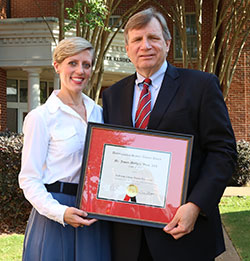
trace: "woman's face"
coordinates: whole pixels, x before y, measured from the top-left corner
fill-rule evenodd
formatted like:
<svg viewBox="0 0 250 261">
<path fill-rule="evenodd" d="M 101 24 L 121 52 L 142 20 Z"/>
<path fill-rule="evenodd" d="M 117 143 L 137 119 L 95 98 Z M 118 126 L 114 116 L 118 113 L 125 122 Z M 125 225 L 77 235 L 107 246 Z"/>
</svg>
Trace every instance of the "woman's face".
<svg viewBox="0 0 250 261">
<path fill-rule="evenodd" d="M 61 85 L 61 89 L 66 89 L 71 92 L 80 92 L 86 87 L 92 71 L 92 54 L 90 50 L 85 50 L 73 56 L 64 59 L 62 63 L 58 64 L 57 62 L 54 62 L 54 66 L 56 70 L 60 75 Z"/>
</svg>

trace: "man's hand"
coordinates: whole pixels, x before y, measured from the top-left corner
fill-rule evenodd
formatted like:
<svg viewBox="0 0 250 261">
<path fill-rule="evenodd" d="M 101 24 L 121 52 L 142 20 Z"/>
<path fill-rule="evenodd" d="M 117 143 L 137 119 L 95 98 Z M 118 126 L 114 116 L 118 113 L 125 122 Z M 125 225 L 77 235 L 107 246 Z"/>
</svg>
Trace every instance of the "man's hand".
<svg viewBox="0 0 250 261">
<path fill-rule="evenodd" d="M 87 214 L 86 212 L 73 207 L 68 207 L 65 212 L 64 215 L 64 222 L 76 228 L 77 227 L 87 225 L 85 226 L 89 226 L 98 220 L 94 219 L 87 219 Z"/>
<path fill-rule="evenodd" d="M 187 203 L 179 207 L 174 217 L 168 225 L 164 227 L 163 231 L 171 235 L 176 239 L 178 239 L 187 234 L 191 232 L 194 228 L 194 226 L 200 211 L 200 208 L 196 205 L 190 202 Z"/>
</svg>

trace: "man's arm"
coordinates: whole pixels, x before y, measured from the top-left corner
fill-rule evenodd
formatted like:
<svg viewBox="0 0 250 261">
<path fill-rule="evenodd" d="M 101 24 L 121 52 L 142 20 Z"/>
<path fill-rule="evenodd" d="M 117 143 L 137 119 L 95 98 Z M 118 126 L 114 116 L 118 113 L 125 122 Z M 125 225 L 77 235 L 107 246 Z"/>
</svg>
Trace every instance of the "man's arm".
<svg viewBox="0 0 250 261">
<path fill-rule="evenodd" d="M 198 180 L 192 185 L 192 189 L 189 193 L 187 199 L 187 203 L 183 205 L 177 210 L 176 214 L 172 220 L 164 229 L 165 232 L 170 234 L 176 239 L 177 239 L 191 232 L 194 228 L 197 219 L 201 211 L 207 216 L 211 215 L 214 211 L 219 202 L 227 183 L 233 172 L 236 160 L 236 146 L 233 132 L 225 103 L 221 92 L 219 88 L 218 78 L 211 74 L 202 82 L 199 84 L 204 88 L 202 97 L 200 101 L 199 120 L 198 133 L 194 138 L 199 140 L 199 144 L 204 157 L 200 170 Z"/>
</svg>

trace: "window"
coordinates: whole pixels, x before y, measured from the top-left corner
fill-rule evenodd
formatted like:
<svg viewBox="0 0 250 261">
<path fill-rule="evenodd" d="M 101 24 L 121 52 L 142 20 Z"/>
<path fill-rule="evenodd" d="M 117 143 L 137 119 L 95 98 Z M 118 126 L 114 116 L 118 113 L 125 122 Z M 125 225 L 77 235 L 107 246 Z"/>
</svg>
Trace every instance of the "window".
<svg viewBox="0 0 250 261">
<path fill-rule="evenodd" d="M 196 21 L 195 14 L 187 14 L 186 17 L 186 26 L 187 42 L 187 46 L 188 52 L 190 56 L 192 59 L 196 59 L 197 57 L 197 34 Z M 177 60 L 181 60 L 182 58 L 182 53 L 183 51 L 181 45 L 181 40 L 179 32 L 177 26 L 174 26 L 174 58 Z"/>
<path fill-rule="evenodd" d="M 23 121 L 28 111 L 28 81 L 19 79 L 7 79 L 7 87 L 6 91 L 7 97 L 7 127 L 10 131 L 17 132 L 21 132 L 22 130 Z M 48 97 L 54 89 L 54 83 L 51 81 L 40 81 L 40 102 L 41 104 L 45 103 Z"/>
<path fill-rule="evenodd" d="M 27 99 L 28 95 L 28 81 L 26 80 L 20 80 L 20 102 L 25 103 L 27 103 L 28 97 Z"/>
<path fill-rule="evenodd" d="M 117 23 L 118 19 L 119 21 L 120 16 L 116 15 L 112 16 L 110 16 L 109 21 L 109 27 L 111 27 L 116 24 L 116 28 L 117 28 L 121 25 L 122 21 L 120 20 L 118 24 L 115 23 Z"/>
<path fill-rule="evenodd" d="M 49 82 L 48 95 L 49 97 L 52 92 L 53 92 L 54 88 L 54 83 L 53 82 Z"/>
<path fill-rule="evenodd" d="M 41 83 L 40 81 L 40 103 L 42 104 L 46 102 L 47 96 L 47 82 L 42 81 Z"/>
<path fill-rule="evenodd" d="M 28 82 L 29 81 L 25 80 L 7 79 L 7 102 L 26 103 L 28 102 Z M 40 100 L 41 104 L 45 103 L 45 102 L 54 89 L 54 82 L 40 81 Z"/>
<path fill-rule="evenodd" d="M 13 80 L 7 79 L 7 102 L 18 102 L 18 82 L 17 80 Z"/>
<path fill-rule="evenodd" d="M 14 132 L 18 132 L 18 121 L 17 123 L 18 115 L 18 109 L 14 108 L 7 108 L 7 127 L 9 131 Z"/>
<path fill-rule="evenodd" d="M 40 102 L 41 104 L 45 103 L 47 99 L 52 92 L 54 88 L 54 86 L 53 82 L 41 81 L 40 84 Z"/>
<path fill-rule="evenodd" d="M 7 8 L 6 11 L 7 18 L 11 18 L 11 2 L 10 4 L 11 0 L 7 0 L 6 3 Z"/>
</svg>

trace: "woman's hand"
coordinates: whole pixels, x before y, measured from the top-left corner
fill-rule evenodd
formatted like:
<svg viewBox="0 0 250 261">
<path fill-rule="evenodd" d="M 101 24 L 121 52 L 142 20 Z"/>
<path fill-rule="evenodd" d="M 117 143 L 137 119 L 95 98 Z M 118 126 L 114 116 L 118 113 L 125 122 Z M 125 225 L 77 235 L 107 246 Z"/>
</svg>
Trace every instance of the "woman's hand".
<svg viewBox="0 0 250 261">
<path fill-rule="evenodd" d="M 87 219 L 87 214 L 86 212 L 73 207 L 68 207 L 65 212 L 64 215 L 64 222 L 76 228 L 80 226 L 85 226 L 83 225 L 89 226 L 98 220 L 94 219 Z"/>
</svg>

